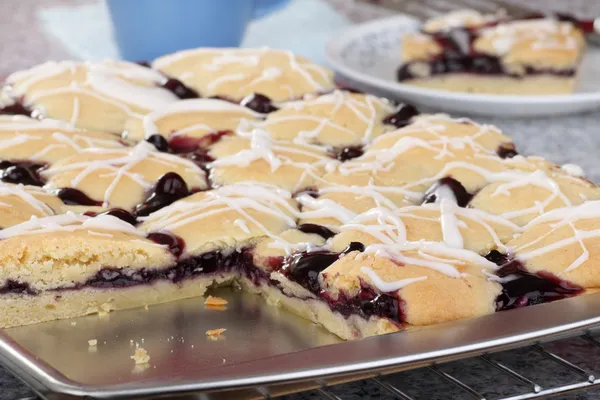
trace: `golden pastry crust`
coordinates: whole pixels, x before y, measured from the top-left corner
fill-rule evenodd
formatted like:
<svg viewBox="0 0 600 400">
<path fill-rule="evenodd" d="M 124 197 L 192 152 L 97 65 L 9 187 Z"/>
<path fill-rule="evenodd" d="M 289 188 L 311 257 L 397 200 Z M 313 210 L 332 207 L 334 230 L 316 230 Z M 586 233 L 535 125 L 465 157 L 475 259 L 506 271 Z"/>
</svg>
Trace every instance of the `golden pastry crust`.
<svg viewBox="0 0 600 400">
<path fill-rule="evenodd" d="M 126 137 L 135 140 L 142 140 L 158 133 L 168 139 L 180 136 L 195 138 L 201 138 L 211 133 L 228 130 L 234 131 L 245 126 L 251 121 L 257 121 L 262 118 L 262 115 L 242 106 L 227 101 L 215 99 L 190 99 L 176 102 L 143 116 L 135 116 L 128 119 L 125 128 Z"/>
<path fill-rule="evenodd" d="M 443 177 L 451 177 L 460 182 L 471 193 L 475 193 L 507 168 L 506 162 L 495 153 L 502 145 L 513 146 L 511 141 L 496 128 L 489 125 L 479 125 L 467 119 L 453 119 L 444 115 L 434 115 L 418 118 L 411 124 L 403 128 L 386 134 L 375 140 L 360 157 L 344 162 L 323 176 L 323 181 L 316 186 L 321 187 L 349 182 L 358 186 L 370 185 L 392 187 L 414 202 L 419 200 L 427 189 Z"/>
<path fill-rule="evenodd" d="M 514 168 L 506 172 L 519 174 L 508 181 L 491 183 L 478 192 L 470 202 L 470 206 L 504 217 L 521 226 L 525 225 L 535 218 L 553 209 L 578 205 L 586 201 L 600 199 L 600 188 L 583 178 L 571 175 L 560 167 L 537 157 L 530 157 L 524 162 L 515 159 Z"/>
<path fill-rule="evenodd" d="M 305 97 L 304 99 L 280 104 L 279 110 L 269 114 L 264 122 L 259 125 L 273 136 L 276 140 L 291 140 L 302 143 L 312 143 L 328 145 L 335 147 L 364 144 L 386 132 L 395 128 L 391 125 L 384 124 L 384 119 L 394 112 L 394 108 L 387 99 L 383 99 L 372 95 L 359 94 L 335 90 L 329 94 L 313 97 Z"/>
<path fill-rule="evenodd" d="M 221 188 L 198 193 L 176 202 L 146 217 L 140 229 L 147 232 L 167 231 L 185 240 L 185 250 L 184 257 L 225 249 L 231 250 L 240 249 L 265 237 L 277 238 L 280 233 L 295 225 L 297 206 L 290 193 L 271 185 L 250 182 L 225 186 Z"/>
<path fill-rule="evenodd" d="M 299 98 L 309 93 L 321 93 L 333 89 L 333 73 L 329 69 L 313 63 L 303 57 L 295 55 L 289 51 L 269 49 L 244 49 L 228 48 L 222 49 L 201 48 L 181 51 L 158 58 L 151 65 L 169 76 L 173 76 L 197 91 L 204 97 L 223 96 L 239 100 L 250 94 L 260 93 L 276 101 L 282 101 Z"/>
<path fill-rule="evenodd" d="M 250 133 L 234 135 L 224 137 L 210 148 L 209 155 L 216 160 L 210 164 L 210 177 L 213 184 L 218 186 L 247 181 L 254 181 L 274 184 L 286 190 L 294 192 L 314 185 L 317 178 L 323 174 L 327 165 L 335 162 L 322 147 L 311 145 L 296 144 L 291 142 L 273 140 L 267 133 L 259 129 L 255 129 Z"/>
<path fill-rule="evenodd" d="M 27 221 L 33 216 L 40 218 L 60 213 L 64 204 L 59 198 L 52 194 L 45 191 L 41 188 L 33 186 L 16 185 L 2 182 L 0 182 L 0 229 L 5 228 Z"/>
<path fill-rule="evenodd" d="M 159 245 L 145 238 L 145 234 L 115 217 L 104 215 L 93 218 L 69 213 L 28 221 L 0 231 L 0 278 L 3 283 L 9 280 L 28 284 L 33 290 L 46 290 L 64 287 L 71 287 L 84 282 L 106 267 L 117 268 L 142 269 L 162 268 L 175 264 L 174 257 L 165 246 Z"/>
<path fill-rule="evenodd" d="M 379 277 L 383 282 L 394 283 L 404 280 L 405 286 L 388 293 L 398 296 L 401 300 L 402 312 L 406 323 L 417 326 L 485 315 L 495 312 L 495 301 L 501 290 L 501 286 L 497 283 L 486 279 L 480 271 L 482 267 L 466 263 L 459 263 L 454 260 L 450 260 L 459 272 L 468 271 L 468 275 L 453 277 L 426 267 L 413 265 L 409 262 L 400 265 L 386 258 L 352 252 L 341 258 L 322 272 L 320 279 L 322 287 L 335 299 L 342 292 L 349 297 L 357 294 L 363 281 L 376 288 L 377 283 L 373 281 L 371 274 Z M 419 258 L 417 252 L 405 252 L 405 256 Z"/>
<path fill-rule="evenodd" d="M 9 76 L 6 82 L 11 86 L 13 96 L 23 99 L 24 105 L 33 109 L 39 115 L 69 122 L 77 127 L 120 134 L 123 130 L 126 120 L 131 116 L 144 114 L 178 100 L 176 96 L 167 90 L 158 87 L 166 78 L 156 71 L 128 62 L 107 60 L 99 63 L 66 61 L 45 63 L 24 71 L 17 72 Z"/>
<path fill-rule="evenodd" d="M 87 148 L 100 148 L 113 149 L 125 147 L 125 143 L 117 137 L 108 133 L 86 131 L 72 127 L 68 124 L 60 121 L 46 119 L 42 121 L 18 115 L 16 116 L 0 116 L 0 159 L 7 160 L 27 160 L 40 163 L 52 164 L 62 159 L 78 153 Z"/>
<path fill-rule="evenodd" d="M 482 255 L 496 249 L 504 250 L 504 245 L 520 230 L 517 226 L 502 218 L 494 216 L 478 210 L 462 208 L 447 200 L 443 200 L 441 204 L 428 204 L 421 206 L 409 206 L 392 211 L 381 208 L 371 210 L 357 216 L 346 224 L 339 226 L 340 233 L 333 238 L 331 245 L 332 251 L 341 252 L 352 242 L 358 242 L 368 245 L 379 243 L 390 243 L 417 242 L 421 240 L 444 243 L 449 247 L 469 250 Z"/>
<path fill-rule="evenodd" d="M 403 62 L 430 60 L 444 52 L 431 35 L 440 33 L 455 28 L 469 27 L 477 34 L 472 44 L 477 53 L 499 57 L 504 68 L 514 75 L 523 75 L 527 66 L 533 67 L 539 70 L 566 70 L 575 68 L 579 61 L 585 45 L 584 33 L 570 22 L 547 18 L 512 20 L 497 19 L 492 16 L 479 14 L 473 11 L 463 10 L 430 20 L 423 25 L 424 33 L 407 34 L 402 43 Z M 422 72 L 415 68 L 410 71 L 418 76 L 427 77 L 430 73 L 423 64 Z M 488 25 L 495 20 L 499 20 L 497 24 Z"/>
<path fill-rule="evenodd" d="M 561 279 L 587 289 L 600 287 L 600 274 L 598 270 L 600 263 L 600 242 L 598 238 L 600 230 L 600 201 L 591 201 L 578 206 L 556 209 L 545 214 L 530 222 L 521 235 L 508 243 L 509 250 L 518 260 L 522 262 L 527 271 L 538 274 L 549 273 Z"/>
<path fill-rule="evenodd" d="M 49 190 L 54 190 L 64 188 L 74 188 L 83 192 L 92 199 L 102 203 L 104 208 L 117 207 L 132 210 L 135 206 L 143 202 L 154 184 L 160 177 L 169 172 L 175 172 L 181 176 L 190 190 L 204 189 L 207 187 L 205 173 L 194 163 L 186 159 L 174 155 L 158 152 L 153 145 L 146 142 L 140 142 L 137 146 L 123 149 L 87 149 L 71 157 L 61 160 L 42 172 L 42 176 L 48 179 L 45 187 Z"/>
</svg>

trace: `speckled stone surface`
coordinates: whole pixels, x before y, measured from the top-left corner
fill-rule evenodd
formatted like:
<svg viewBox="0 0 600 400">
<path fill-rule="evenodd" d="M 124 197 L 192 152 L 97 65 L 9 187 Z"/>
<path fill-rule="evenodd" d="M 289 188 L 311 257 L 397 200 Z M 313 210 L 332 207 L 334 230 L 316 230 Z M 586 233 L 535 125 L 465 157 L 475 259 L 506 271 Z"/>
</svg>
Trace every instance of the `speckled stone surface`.
<svg viewBox="0 0 600 400">
<path fill-rule="evenodd" d="M 477 121 L 495 124 L 515 140 L 521 153 L 540 155 L 559 164 L 576 163 L 585 170 L 590 180 L 600 184 L 600 112 L 556 118 L 510 120 L 498 118 L 473 118 Z M 4 40 L 0 50 L 3 62 L 0 68 L 0 74 L 4 75 L 16 69 L 49 59 L 65 58 L 67 53 L 61 44 L 41 35 L 40 31 L 33 23 L 36 5 L 50 6 L 57 4 L 89 3 L 95 0 L 5 0 L 0 18 L 0 33 L 11 40 Z M 440 369 L 462 380 L 490 399 L 500 398 L 531 390 L 527 386 L 490 368 L 482 360 L 472 359 L 441 365 Z M 580 376 L 549 361 L 533 350 L 517 350 L 494 355 L 495 359 L 518 371 L 545 388 L 581 381 Z M 433 400 L 470 398 L 467 394 L 450 385 L 430 370 L 416 370 L 383 378 L 414 398 Z M 567 359 L 600 374 L 600 348 L 580 339 L 571 339 L 550 344 L 546 347 Z M 396 399 L 374 383 L 360 381 L 331 388 L 331 392 L 345 400 L 374 399 Z M 552 8 L 572 11 L 580 15 L 589 16 L 600 12 L 600 2 L 591 0 L 561 1 L 536 0 L 527 2 L 545 8 Z M 0 366 L 0 400 L 10 400 L 26 398 L 34 394 Z M 383 15 L 382 11 L 365 10 L 348 0 L 329 0 L 337 9 L 341 10 L 355 22 Z M 557 398 L 567 400 L 591 400 L 600 398 L 600 389 L 563 396 Z M 286 400 L 315 399 L 327 399 L 322 393 L 313 391 L 285 397 Z"/>
</svg>

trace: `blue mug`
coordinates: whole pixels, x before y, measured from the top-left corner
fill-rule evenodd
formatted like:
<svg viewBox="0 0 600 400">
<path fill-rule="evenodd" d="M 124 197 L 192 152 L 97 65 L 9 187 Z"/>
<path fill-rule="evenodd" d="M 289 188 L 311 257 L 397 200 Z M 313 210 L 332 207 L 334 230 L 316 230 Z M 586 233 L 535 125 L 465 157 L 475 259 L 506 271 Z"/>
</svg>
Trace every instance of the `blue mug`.
<svg viewBox="0 0 600 400">
<path fill-rule="evenodd" d="M 162 55 L 184 49 L 199 47 L 234 47 L 239 46 L 248 24 L 252 19 L 261 17 L 285 4 L 289 0 L 106 0 L 113 24 L 117 43 L 123 59 L 131 61 L 147 61 Z"/>
</svg>

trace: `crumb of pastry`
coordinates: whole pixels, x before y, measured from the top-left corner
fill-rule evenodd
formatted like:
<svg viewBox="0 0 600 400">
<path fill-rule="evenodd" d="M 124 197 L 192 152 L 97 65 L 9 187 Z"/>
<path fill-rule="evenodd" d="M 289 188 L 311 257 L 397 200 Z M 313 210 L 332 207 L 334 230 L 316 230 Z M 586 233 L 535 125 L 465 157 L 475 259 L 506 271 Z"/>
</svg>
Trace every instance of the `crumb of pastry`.
<svg viewBox="0 0 600 400">
<path fill-rule="evenodd" d="M 72 321 L 71 324 L 71 326 L 76 326 L 77 323 L 74 321 Z"/>
<path fill-rule="evenodd" d="M 209 295 L 206 299 L 204 303 L 207 306 L 224 306 L 228 304 L 228 301 L 222 298 Z"/>
<path fill-rule="evenodd" d="M 104 303 L 100 305 L 100 311 L 99 309 L 98 314 L 100 317 L 104 317 L 108 315 L 112 309 L 110 304 L 108 303 Z"/>
<path fill-rule="evenodd" d="M 149 362 L 150 358 L 147 351 L 143 348 L 137 348 L 135 351 L 134 355 L 129 358 L 133 359 L 135 362 L 135 364 L 145 364 Z"/>
<path fill-rule="evenodd" d="M 88 344 L 90 347 L 94 347 L 97 346 L 97 341 L 98 343 L 97 339 L 90 339 L 92 340 L 88 340 Z"/>
<path fill-rule="evenodd" d="M 226 330 L 225 328 L 217 328 L 219 329 L 215 329 L 206 331 L 206 334 L 210 339 L 215 340 L 221 336 Z"/>
<path fill-rule="evenodd" d="M 145 310 L 148 310 L 149 308 L 147 303 L 144 307 Z"/>
</svg>

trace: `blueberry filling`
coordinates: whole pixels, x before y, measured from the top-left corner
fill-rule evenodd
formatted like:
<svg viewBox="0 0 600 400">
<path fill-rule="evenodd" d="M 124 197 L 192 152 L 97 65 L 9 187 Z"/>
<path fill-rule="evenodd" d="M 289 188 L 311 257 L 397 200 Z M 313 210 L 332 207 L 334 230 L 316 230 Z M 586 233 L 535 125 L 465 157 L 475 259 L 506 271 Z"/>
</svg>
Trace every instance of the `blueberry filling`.
<svg viewBox="0 0 600 400">
<path fill-rule="evenodd" d="M 309 234 L 316 234 L 326 239 L 333 237 L 335 233 L 329 229 L 321 225 L 307 223 L 305 224 L 301 224 L 297 227 L 301 232 Z"/>
<path fill-rule="evenodd" d="M 181 99 L 191 99 L 200 97 L 198 93 L 194 90 L 188 87 L 178 80 L 173 78 L 169 78 L 161 86 L 166 89 L 170 91 L 174 94 Z"/>
<path fill-rule="evenodd" d="M 228 130 L 224 130 L 211 133 L 198 138 L 183 136 L 185 135 L 175 136 L 170 138 L 168 145 L 172 152 L 177 154 L 194 152 L 198 151 L 203 152 L 207 151 L 208 147 L 220 141 L 225 136 L 233 134 Z"/>
<path fill-rule="evenodd" d="M 135 216 L 146 216 L 153 212 L 171 204 L 174 202 L 191 194 L 186 183 L 181 176 L 174 172 L 168 172 L 159 178 L 147 199 L 141 204 L 135 207 Z"/>
<path fill-rule="evenodd" d="M 514 145 L 515 144 L 503 144 L 498 147 L 497 152 L 498 156 L 504 159 L 508 158 L 512 158 L 519 154 L 518 153 Z"/>
<path fill-rule="evenodd" d="M 92 217 L 100 215 L 110 215 L 120 219 L 125 222 L 129 223 L 131 225 L 135 226 L 138 222 L 135 216 L 128 211 L 120 208 L 115 208 L 99 213 L 89 211 L 84 213 L 84 215 Z"/>
<path fill-rule="evenodd" d="M 342 162 L 362 156 L 364 152 L 362 148 L 358 146 L 352 146 L 348 147 L 345 147 L 338 150 L 334 151 L 333 157 Z"/>
<path fill-rule="evenodd" d="M 10 279 L 8 279 L 0 288 L 0 294 L 25 294 L 32 295 L 36 294 L 36 291 L 32 289 L 28 283 L 23 283 Z"/>
<path fill-rule="evenodd" d="M 447 191 L 450 191 L 454 197 L 455 202 L 461 207 L 466 207 L 472 198 L 473 197 L 460 182 L 451 177 L 444 177 L 437 182 L 427 190 L 421 204 L 433 203 L 440 202 L 442 198 L 447 198 Z"/>
<path fill-rule="evenodd" d="M 70 188 L 61 188 L 55 193 L 65 204 L 70 205 L 95 206 L 102 206 L 103 202 L 94 200 L 89 197 L 84 193 L 78 189 Z"/>
<path fill-rule="evenodd" d="M 361 243 L 351 242 L 348 246 L 342 253 L 338 253 L 327 251 L 300 252 L 287 257 L 284 261 L 281 271 L 288 279 L 299 284 L 313 293 L 318 295 L 321 291 L 320 285 L 318 279 L 318 275 L 336 261 L 343 255 L 353 251 L 363 251 L 364 247 Z"/>
<path fill-rule="evenodd" d="M 416 65 L 427 65 L 429 70 L 428 76 L 432 76 L 450 73 L 465 73 L 485 75 L 503 75 L 518 78 L 525 75 L 548 74 L 569 77 L 574 76 L 576 70 L 572 69 L 556 70 L 545 68 L 537 68 L 530 66 L 525 67 L 523 74 L 517 74 L 505 68 L 501 59 L 497 56 L 480 53 L 474 48 L 474 41 L 478 38 L 481 27 L 477 28 L 458 27 L 448 30 L 432 33 L 423 33 L 430 36 L 442 49 L 441 53 L 432 59 L 411 61 L 401 66 L 397 72 L 398 82 L 423 77 L 414 73 Z M 495 21 L 485 26 L 493 26 L 502 21 Z"/>
<path fill-rule="evenodd" d="M 560 278 L 551 273 L 543 271 L 536 273 L 532 273 L 528 272 L 522 263 L 495 250 L 486 255 L 487 259 L 502 267 L 495 273 L 500 277 L 515 276 L 515 279 L 502 283 L 502 292 L 496 300 L 496 307 L 497 311 L 519 308 L 527 306 L 549 302 L 575 296 L 583 292 L 583 288 Z"/>
<path fill-rule="evenodd" d="M 39 186 L 43 186 L 45 182 L 40 176 L 39 171 L 46 166 L 43 164 L 38 164 L 26 161 L 0 161 L 0 180 L 8 183 L 28 185 Z"/>
<path fill-rule="evenodd" d="M 402 104 L 398 110 L 393 114 L 386 117 L 383 121 L 384 125 L 385 124 L 393 125 L 399 128 L 405 127 L 411 123 L 412 118 L 420 114 L 416 107 L 409 104 Z"/>
<path fill-rule="evenodd" d="M 246 96 L 239 104 L 252 110 L 262 114 L 267 114 L 278 110 L 278 108 L 273 105 L 271 99 L 264 95 L 257 93 Z"/>
<path fill-rule="evenodd" d="M 352 315 L 358 315 L 366 319 L 372 316 L 376 316 L 386 318 L 399 324 L 401 324 L 405 319 L 400 306 L 400 300 L 392 295 L 385 293 L 378 293 L 368 286 L 361 282 L 362 286 L 357 295 L 352 297 L 347 297 L 342 291 L 337 299 L 326 298 L 331 309 L 347 318 Z"/>
<path fill-rule="evenodd" d="M 146 139 L 146 141 L 152 144 L 158 151 L 168 153 L 170 152 L 170 149 L 168 141 L 161 135 L 159 134 L 153 134 Z"/>
<path fill-rule="evenodd" d="M 0 115 L 20 115 L 31 116 L 32 112 L 32 110 L 31 110 L 20 103 L 17 103 L 3 107 L 0 108 Z"/>
</svg>

